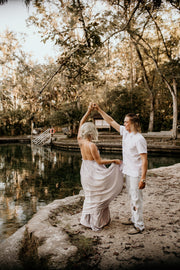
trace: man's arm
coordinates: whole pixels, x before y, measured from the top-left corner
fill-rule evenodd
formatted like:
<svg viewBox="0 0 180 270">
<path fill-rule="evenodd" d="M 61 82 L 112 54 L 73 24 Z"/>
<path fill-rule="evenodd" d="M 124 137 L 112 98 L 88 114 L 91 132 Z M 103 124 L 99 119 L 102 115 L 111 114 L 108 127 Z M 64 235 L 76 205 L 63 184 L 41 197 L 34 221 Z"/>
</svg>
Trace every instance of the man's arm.
<svg viewBox="0 0 180 270">
<path fill-rule="evenodd" d="M 139 189 L 144 189 L 145 187 L 146 173 L 147 173 L 148 165 L 147 153 L 143 153 L 141 154 L 140 154 L 142 161 L 142 170 L 141 179 L 139 183 Z"/>
<path fill-rule="evenodd" d="M 120 132 L 120 125 L 111 117 L 106 113 L 96 104 L 94 104 L 93 107 L 100 113 L 104 120 L 116 130 L 119 132 Z"/>
</svg>

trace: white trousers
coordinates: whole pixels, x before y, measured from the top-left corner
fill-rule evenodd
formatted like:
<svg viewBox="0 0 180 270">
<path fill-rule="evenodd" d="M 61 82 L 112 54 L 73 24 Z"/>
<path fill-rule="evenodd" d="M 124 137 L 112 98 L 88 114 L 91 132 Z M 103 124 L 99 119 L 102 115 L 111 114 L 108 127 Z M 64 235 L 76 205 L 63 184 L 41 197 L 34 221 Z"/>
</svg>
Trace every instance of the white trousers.
<svg viewBox="0 0 180 270">
<path fill-rule="evenodd" d="M 126 188 L 130 197 L 131 213 L 131 220 L 134 224 L 135 227 L 141 229 L 139 230 L 143 230 L 144 229 L 143 214 L 143 194 L 142 190 L 139 189 L 138 186 L 140 179 L 140 177 L 134 177 L 126 175 Z"/>
</svg>

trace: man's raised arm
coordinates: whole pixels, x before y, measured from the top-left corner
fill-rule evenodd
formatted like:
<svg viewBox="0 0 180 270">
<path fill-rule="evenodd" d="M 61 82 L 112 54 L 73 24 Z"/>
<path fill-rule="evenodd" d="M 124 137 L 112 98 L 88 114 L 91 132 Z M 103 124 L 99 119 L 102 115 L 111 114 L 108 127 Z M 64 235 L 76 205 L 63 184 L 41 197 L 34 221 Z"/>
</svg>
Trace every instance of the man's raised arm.
<svg viewBox="0 0 180 270">
<path fill-rule="evenodd" d="M 120 132 L 120 125 L 111 117 L 101 109 L 98 105 L 94 103 L 93 105 L 94 109 L 95 109 L 100 113 L 104 120 L 116 130 L 119 132 Z"/>
</svg>

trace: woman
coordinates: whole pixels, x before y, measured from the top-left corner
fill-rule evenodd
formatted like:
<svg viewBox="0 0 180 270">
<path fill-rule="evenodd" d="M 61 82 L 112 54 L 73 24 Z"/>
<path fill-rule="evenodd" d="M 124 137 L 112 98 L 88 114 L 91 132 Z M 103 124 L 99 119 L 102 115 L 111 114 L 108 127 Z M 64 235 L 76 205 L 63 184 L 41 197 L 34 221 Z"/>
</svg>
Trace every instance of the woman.
<svg viewBox="0 0 180 270">
<path fill-rule="evenodd" d="M 77 137 L 81 152 L 82 158 L 82 162 L 80 174 L 81 174 L 81 183 L 84 191 L 85 197 L 81 219 L 81 224 L 92 229 L 92 230 L 97 231 L 109 223 L 110 219 L 110 215 L 109 206 L 110 202 L 121 192 L 123 185 L 123 178 L 120 166 L 122 162 L 118 159 L 102 159 L 95 144 L 91 140 L 97 140 L 98 134 L 97 130 L 92 122 L 85 122 L 89 115 L 93 109 L 92 105 L 90 105 L 87 111 L 81 120 Z M 108 168 L 104 165 L 111 164 Z"/>
<path fill-rule="evenodd" d="M 133 224 L 134 228 L 128 234 L 135 234 L 140 233 L 144 230 L 143 213 L 143 195 L 142 191 L 145 187 L 146 180 L 146 176 L 148 164 L 147 155 L 147 144 L 145 139 L 140 132 L 140 123 L 139 118 L 136 114 L 132 113 L 127 114 L 124 119 L 124 126 L 119 124 L 111 117 L 102 110 L 97 104 L 93 104 L 93 107 L 99 112 L 106 122 L 119 132 L 122 137 L 123 163 L 123 173 L 126 178 L 126 186 L 130 197 L 131 203 L 131 218 L 122 224 L 129 225 Z"/>
</svg>

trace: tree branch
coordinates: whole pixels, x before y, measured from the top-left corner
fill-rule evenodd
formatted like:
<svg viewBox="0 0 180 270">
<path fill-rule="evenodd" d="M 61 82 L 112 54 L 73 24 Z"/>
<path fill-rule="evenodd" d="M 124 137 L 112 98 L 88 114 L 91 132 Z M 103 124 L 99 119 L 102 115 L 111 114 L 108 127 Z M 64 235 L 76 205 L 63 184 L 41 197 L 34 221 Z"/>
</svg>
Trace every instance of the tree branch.
<svg viewBox="0 0 180 270">
<path fill-rule="evenodd" d="M 143 41 L 148 47 L 152 54 L 151 56 L 147 51 L 148 50 L 145 50 L 144 51 L 147 56 L 151 58 L 155 65 L 155 67 L 157 71 L 167 86 L 172 96 L 174 96 L 174 94 L 175 94 L 173 89 L 170 84 L 166 78 L 162 73 L 159 67 L 156 59 L 154 55 L 154 53 L 150 45 L 141 37 L 141 41 L 142 39 Z M 138 43 L 139 45 L 143 47 L 143 49 L 145 49 L 145 47 L 140 43 Z M 136 41 L 132 36 L 131 39 L 132 37 L 135 42 L 136 42 Z M 140 36 L 137 34 L 136 34 L 136 35 Z"/>
<path fill-rule="evenodd" d="M 125 27 L 121 27 L 123 28 L 113 33 L 106 39 L 105 39 L 103 43 L 104 43 L 112 37 L 117 34 L 125 30 L 129 25 L 135 13 L 138 9 L 140 4 L 141 4 L 141 0 L 139 0 L 130 17 L 128 21 L 124 26 Z"/>
<path fill-rule="evenodd" d="M 46 82 L 42 88 L 41 89 L 39 93 L 41 94 L 46 87 L 54 77 L 55 75 L 59 73 L 62 68 L 71 57 L 72 55 L 76 53 L 79 49 L 79 46 L 78 49 L 77 49 L 71 53 L 63 60 L 61 64 L 58 68 L 50 77 Z"/>
<path fill-rule="evenodd" d="M 152 15 L 148 9 L 146 9 L 149 15 L 153 21 L 157 29 L 157 30 L 160 34 L 162 41 L 163 42 L 166 53 L 167 56 L 169 60 L 171 60 L 171 56 L 168 51 L 164 38 L 161 30 L 155 19 L 154 19 Z"/>
<path fill-rule="evenodd" d="M 88 34 L 88 32 L 86 28 L 85 21 L 83 16 L 82 9 L 81 5 L 80 0 L 77 0 L 77 2 L 79 7 L 80 13 L 80 17 L 82 18 L 80 18 L 82 23 L 85 34 L 86 41 L 89 48 L 91 47 L 90 40 Z"/>
<path fill-rule="evenodd" d="M 47 81 L 42 88 L 39 93 L 41 94 L 46 87 L 54 77 L 57 73 L 59 73 L 63 66 L 66 64 L 67 60 L 71 58 L 71 56 L 77 52 L 79 48 L 77 49 L 64 59 L 64 60 L 59 67 L 51 76 Z M 127 28 L 131 21 L 135 13 L 139 7 L 140 3 L 141 5 L 141 0 L 139 0 L 130 17 L 128 21 L 125 26 L 121 29 L 115 32 L 108 37 L 104 40 L 103 44 L 107 41 L 113 36 L 123 31 Z M 96 46 L 96 49 L 92 51 L 93 52 L 89 54 L 88 59 L 94 54 L 95 54 L 98 49 Z M 83 65 L 85 66 L 88 62 L 87 62 Z"/>
<path fill-rule="evenodd" d="M 137 54 L 138 54 L 138 58 L 139 58 L 143 73 L 144 82 L 146 86 L 146 87 L 150 93 L 152 93 L 149 83 L 149 81 L 146 70 L 144 65 L 143 58 L 140 51 L 138 47 L 138 44 L 134 42 L 132 43 L 134 44 Z"/>
</svg>

